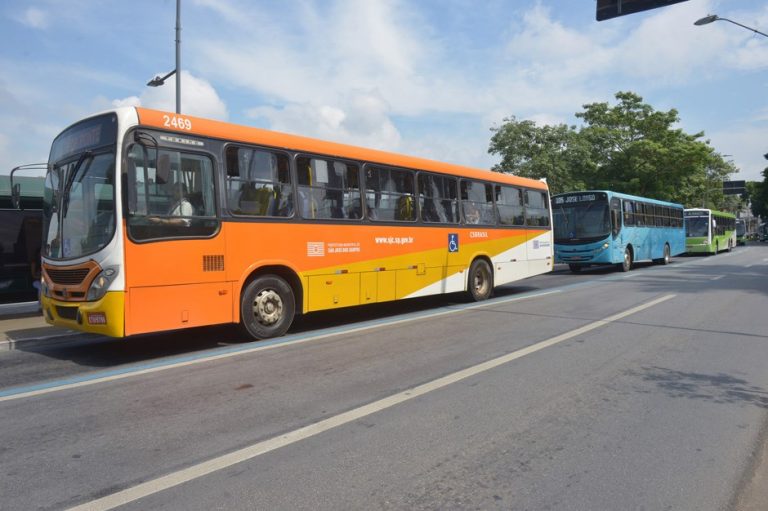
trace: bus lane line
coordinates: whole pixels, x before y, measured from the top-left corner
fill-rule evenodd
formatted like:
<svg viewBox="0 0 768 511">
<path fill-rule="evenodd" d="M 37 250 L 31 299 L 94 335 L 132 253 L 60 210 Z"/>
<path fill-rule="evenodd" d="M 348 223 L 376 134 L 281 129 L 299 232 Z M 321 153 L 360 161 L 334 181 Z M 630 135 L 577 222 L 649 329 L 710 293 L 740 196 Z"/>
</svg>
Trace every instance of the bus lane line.
<svg viewBox="0 0 768 511">
<path fill-rule="evenodd" d="M 350 328 L 345 326 L 327 329 L 318 333 L 295 334 L 276 339 L 258 342 L 256 346 L 237 346 L 220 349 L 214 354 L 207 352 L 161 360 L 155 362 L 131 366 L 33 385 L 0 391 L 0 402 L 29 398 L 66 390 L 115 381 L 141 375 L 244 355 L 290 345 L 313 342 L 337 335 L 358 333 L 375 329 L 385 326 L 389 327 L 415 321 L 427 319 L 510 303 L 527 299 L 537 298 L 563 292 L 562 288 L 539 292 L 528 293 L 507 298 L 493 299 L 466 305 L 453 305 L 422 313 L 413 313 L 396 320 L 380 319 L 367 322 L 360 326 Z"/>
<path fill-rule="evenodd" d="M 669 294 L 624 311 L 507 354 L 448 375 L 315 423 L 189 467 L 71 508 L 68 511 L 103 511 L 115 508 L 199 478 L 322 433 L 400 404 L 508 363 L 637 313 L 674 298 L 675 294 Z"/>
</svg>

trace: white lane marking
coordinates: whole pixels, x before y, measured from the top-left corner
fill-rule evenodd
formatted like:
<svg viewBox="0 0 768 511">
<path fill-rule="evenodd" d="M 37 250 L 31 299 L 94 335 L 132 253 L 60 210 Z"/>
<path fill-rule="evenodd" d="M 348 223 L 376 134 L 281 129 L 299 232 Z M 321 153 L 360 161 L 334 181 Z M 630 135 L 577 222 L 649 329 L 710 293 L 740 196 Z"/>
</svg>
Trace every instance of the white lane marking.
<svg viewBox="0 0 768 511">
<path fill-rule="evenodd" d="M 672 294 L 663 296 L 644 304 L 613 315 L 508 354 L 437 379 L 338 415 L 201 463 L 72 508 L 68 511 L 105 511 L 137 500 L 229 467 L 359 419 L 479 374 L 621 319 L 664 302 L 676 296 Z"/>
<path fill-rule="evenodd" d="M 532 295 L 497 299 L 455 309 L 443 310 L 384 323 L 379 322 L 372 324 L 340 331 L 336 330 L 330 332 L 287 341 L 274 343 L 241 350 L 187 360 L 181 362 L 164 365 L 147 367 L 142 369 L 130 370 L 117 374 L 69 383 L 64 383 L 40 389 L 0 396 L 0 402 L 15 400 L 48 394 L 65 390 L 114 381 L 141 375 L 218 360 L 229 358 L 290 345 L 312 342 L 337 335 L 357 333 L 384 327 L 388 328 L 395 325 L 452 314 L 460 313 L 471 310 L 528 299 L 540 297 L 563 292 L 559 289 Z"/>
<path fill-rule="evenodd" d="M 745 268 L 747 268 L 747 269 L 752 267 L 755 265 L 753 264 L 748 264 L 750 265 L 746 265 Z"/>
<path fill-rule="evenodd" d="M 715 276 L 709 279 L 712 281 L 715 281 L 723 278 L 725 276 L 723 275 L 717 275 L 719 276 Z"/>
</svg>

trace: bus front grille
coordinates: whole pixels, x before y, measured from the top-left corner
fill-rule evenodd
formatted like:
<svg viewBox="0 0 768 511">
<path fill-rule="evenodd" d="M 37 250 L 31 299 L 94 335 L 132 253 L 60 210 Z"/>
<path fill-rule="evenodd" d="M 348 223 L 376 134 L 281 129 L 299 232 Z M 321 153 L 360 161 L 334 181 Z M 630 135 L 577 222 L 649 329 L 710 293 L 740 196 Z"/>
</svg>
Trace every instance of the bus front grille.
<svg viewBox="0 0 768 511">
<path fill-rule="evenodd" d="M 45 271 L 53 283 L 63 285 L 72 285 L 74 286 L 82 284 L 89 272 L 89 268 L 67 269 L 63 270 L 55 269 L 49 267 Z"/>
</svg>

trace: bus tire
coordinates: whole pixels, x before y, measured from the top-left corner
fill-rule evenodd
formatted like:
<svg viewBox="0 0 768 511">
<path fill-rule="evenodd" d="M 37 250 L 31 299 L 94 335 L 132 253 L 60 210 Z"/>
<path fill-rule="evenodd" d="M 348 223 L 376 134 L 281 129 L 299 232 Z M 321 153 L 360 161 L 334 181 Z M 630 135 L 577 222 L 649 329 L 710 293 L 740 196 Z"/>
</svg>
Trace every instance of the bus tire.
<svg viewBox="0 0 768 511">
<path fill-rule="evenodd" d="M 474 301 L 480 301 L 485 300 L 491 297 L 493 289 L 493 275 L 491 267 L 485 259 L 476 259 L 470 266 L 468 277 L 468 293 L 470 298 Z"/>
<path fill-rule="evenodd" d="M 575 273 L 578 272 L 580 272 L 583 267 L 581 265 L 577 264 L 574 264 L 570 263 L 572 264 L 568 264 L 570 270 Z"/>
<path fill-rule="evenodd" d="M 727 252 L 732 252 L 733 248 L 732 241 L 733 240 L 729 239 L 728 244 Z"/>
<path fill-rule="evenodd" d="M 277 275 L 268 274 L 259 277 L 250 282 L 244 289 L 241 299 L 241 327 L 245 334 L 256 340 L 264 339 L 281 336 L 287 331 L 293 321 L 295 313 L 295 299 L 293 290 L 287 282 Z"/>
<path fill-rule="evenodd" d="M 621 271 L 626 272 L 630 271 L 632 268 L 632 264 L 633 260 L 631 248 L 625 248 L 623 260 L 618 266 Z"/>
<path fill-rule="evenodd" d="M 664 248 L 663 249 L 663 254 L 662 258 L 660 258 L 653 261 L 658 264 L 665 265 L 669 264 L 670 260 L 670 248 L 668 244 L 665 244 Z"/>
</svg>

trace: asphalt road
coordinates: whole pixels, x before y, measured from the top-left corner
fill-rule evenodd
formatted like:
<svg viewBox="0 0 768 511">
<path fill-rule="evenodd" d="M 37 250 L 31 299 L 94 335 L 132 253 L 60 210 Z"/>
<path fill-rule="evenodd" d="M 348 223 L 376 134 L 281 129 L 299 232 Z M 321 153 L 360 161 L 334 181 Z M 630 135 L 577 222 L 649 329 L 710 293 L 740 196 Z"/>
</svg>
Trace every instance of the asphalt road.
<svg viewBox="0 0 768 511">
<path fill-rule="evenodd" d="M 213 328 L 119 341 L 97 339 L 65 344 L 32 344 L 0 353 L 0 509 L 186 509 L 335 509 L 684 510 L 764 509 L 768 486 L 762 454 L 768 433 L 768 245 L 753 245 L 714 257 L 675 258 L 669 266 L 642 265 L 628 274 L 602 268 L 575 274 L 556 272 L 500 288 L 494 300 L 477 305 L 453 295 L 304 317 L 287 336 L 274 342 L 246 343 L 234 329 Z"/>
</svg>

